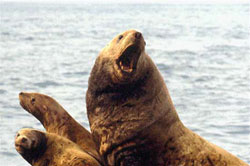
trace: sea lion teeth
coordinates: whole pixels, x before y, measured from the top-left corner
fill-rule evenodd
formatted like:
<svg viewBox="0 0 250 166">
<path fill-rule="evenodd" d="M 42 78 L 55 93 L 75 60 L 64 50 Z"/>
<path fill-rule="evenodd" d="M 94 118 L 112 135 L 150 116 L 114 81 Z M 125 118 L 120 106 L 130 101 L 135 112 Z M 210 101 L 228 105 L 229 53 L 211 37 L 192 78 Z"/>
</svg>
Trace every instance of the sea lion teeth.
<svg viewBox="0 0 250 166">
<path fill-rule="evenodd" d="M 104 160 L 105 165 L 116 166 L 120 165 L 125 166 L 178 166 L 182 165 L 191 166 L 210 166 L 214 165 L 219 166 L 247 166 L 247 164 L 228 152 L 212 144 L 190 130 L 181 122 L 173 104 L 163 78 L 155 65 L 151 59 L 145 52 L 145 44 L 142 34 L 134 30 L 128 30 L 117 36 L 102 50 L 96 60 L 89 77 L 88 88 L 86 96 L 87 112 L 91 130 L 99 151 Z M 129 71 L 131 67 L 129 58 L 133 58 L 136 70 L 129 74 L 123 73 L 120 70 Z M 123 36 L 121 41 L 116 42 L 120 35 Z"/>
<path fill-rule="evenodd" d="M 137 57 L 136 52 L 132 52 L 134 51 L 135 48 L 136 50 L 136 46 L 131 46 L 125 49 L 125 50 L 119 58 L 119 65 L 122 71 L 129 73 L 133 71 L 133 66 L 137 65 L 135 64 L 135 60 Z"/>
<path fill-rule="evenodd" d="M 122 70 L 128 73 L 132 72 L 133 70 L 132 65 L 133 67 L 133 62 L 130 63 L 130 66 L 123 65 L 122 62 L 123 61 L 120 61 L 120 65 Z"/>
</svg>

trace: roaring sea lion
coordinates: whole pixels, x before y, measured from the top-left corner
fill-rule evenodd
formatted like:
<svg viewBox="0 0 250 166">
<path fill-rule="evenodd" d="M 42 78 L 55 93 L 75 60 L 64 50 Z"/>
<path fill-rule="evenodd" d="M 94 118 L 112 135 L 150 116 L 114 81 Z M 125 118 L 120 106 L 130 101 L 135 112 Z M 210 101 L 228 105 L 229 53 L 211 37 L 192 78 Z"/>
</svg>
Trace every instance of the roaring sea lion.
<svg viewBox="0 0 250 166">
<path fill-rule="evenodd" d="M 18 153 L 28 162 L 33 166 L 100 166 L 99 162 L 91 156 L 83 151 L 80 147 L 71 141 L 66 138 L 53 133 L 46 133 L 38 130 L 25 128 L 20 130 L 17 134 L 15 138 L 15 147 Z"/>
<path fill-rule="evenodd" d="M 107 165 L 112 166 L 211 166 L 245 166 L 247 164 L 228 152 L 213 144 L 207 141 L 184 126 L 180 120 L 175 109 L 164 81 L 156 66 L 151 59 L 145 52 L 145 42 L 141 33 L 134 30 L 128 30 L 116 36 L 107 46 L 103 48 L 96 60 L 90 75 L 86 97 L 87 107 L 87 112 L 91 128 L 92 134 L 98 146 L 99 152 Z"/>
<path fill-rule="evenodd" d="M 29 93 L 21 92 L 19 95 L 20 105 L 27 111 L 37 118 L 45 128 L 47 132 L 54 133 L 67 138 L 79 145 L 82 149 L 100 161 L 100 157 L 97 151 L 97 148 L 89 131 L 88 131 L 70 116 L 70 114 L 55 100 L 53 98 L 43 94 L 37 93 Z"/>
</svg>

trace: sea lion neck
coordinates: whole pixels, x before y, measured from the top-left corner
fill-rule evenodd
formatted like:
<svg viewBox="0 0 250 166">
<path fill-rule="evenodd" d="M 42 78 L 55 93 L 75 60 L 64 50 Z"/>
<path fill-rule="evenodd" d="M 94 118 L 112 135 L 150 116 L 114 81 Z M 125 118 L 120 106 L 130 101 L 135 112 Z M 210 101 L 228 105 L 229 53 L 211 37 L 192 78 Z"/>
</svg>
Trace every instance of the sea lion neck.
<svg viewBox="0 0 250 166">
<path fill-rule="evenodd" d="M 35 130 L 32 132 L 37 132 L 35 133 L 37 137 L 37 138 L 39 141 L 36 148 L 34 149 L 32 149 L 32 155 L 31 155 L 33 159 L 33 161 L 35 161 L 41 157 L 45 152 L 47 148 L 47 144 L 48 140 L 45 133 L 39 132 Z"/>
<path fill-rule="evenodd" d="M 146 68 L 141 68 L 141 77 L 133 84 L 129 83 L 122 85 L 110 87 L 101 91 L 96 91 L 94 82 L 90 81 L 89 87 L 87 93 L 87 107 L 89 120 L 93 134 L 96 140 L 102 139 L 104 138 L 99 138 L 100 133 L 100 128 L 107 133 L 107 137 L 103 142 L 107 142 L 109 147 L 109 139 L 119 143 L 117 144 L 124 142 L 123 138 L 132 138 L 137 133 L 145 131 L 158 120 L 163 119 L 165 126 L 164 130 L 168 130 L 174 122 L 179 121 L 179 118 L 176 112 L 164 81 L 156 67 L 148 55 L 143 55 L 145 62 L 142 66 Z M 114 132 L 108 131 L 113 128 L 118 130 Z M 122 133 L 122 129 L 126 129 L 126 133 Z M 101 149 L 99 151 L 107 151 Z"/>
</svg>

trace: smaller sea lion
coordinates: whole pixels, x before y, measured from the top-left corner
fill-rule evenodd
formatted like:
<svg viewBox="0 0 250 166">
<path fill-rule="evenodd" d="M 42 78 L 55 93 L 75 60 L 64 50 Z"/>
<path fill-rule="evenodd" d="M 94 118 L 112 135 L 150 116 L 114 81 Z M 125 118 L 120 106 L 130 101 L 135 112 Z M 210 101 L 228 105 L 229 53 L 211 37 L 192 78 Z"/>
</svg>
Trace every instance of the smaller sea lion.
<svg viewBox="0 0 250 166">
<path fill-rule="evenodd" d="M 100 157 L 96 149 L 96 144 L 95 144 L 89 131 L 88 131 L 75 120 L 71 117 L 69 113 L 55 100 L 53 98 L 43 94 L 37 93 L 29 93 L 21 92 L 19 95 L 20 105 L 28 112 L 37 118 L 45 128 L 47 132 L 54 133 L 65 137 L 74 142 L 78 145 L 85 151 L 94 157 L 99 161 L 101 161 Z"/>
<path fill-rule="evenodd" d="M 33 166 L 100 166 L 99 162 L 91 156 L 83 151 L 80 147 L 68 139 L 53 133 L 47 133 L 33 129 L 26 128 L 19 130 L 15 138 L 15 147 L 18 153 L 28 162 Z"/>
</svg>

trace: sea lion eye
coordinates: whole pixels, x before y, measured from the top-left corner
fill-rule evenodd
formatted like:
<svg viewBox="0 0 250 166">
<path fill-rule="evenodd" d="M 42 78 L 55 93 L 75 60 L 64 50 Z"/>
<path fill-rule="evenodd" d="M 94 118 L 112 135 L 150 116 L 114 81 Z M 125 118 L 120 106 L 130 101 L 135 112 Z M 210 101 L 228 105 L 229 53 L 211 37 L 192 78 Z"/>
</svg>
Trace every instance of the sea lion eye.
<svg viewBox="0 0 250 166">
<path fill-rule="evenodd" d="M 123 37 L 123 35 L 120 35 L 118 39 L 121 40 Z"/>
<path fill-rule="evenodd" d="M 35 102 L 35 98 L 32 98 L 31 100 L 31 104 L 34 104 Z"/>
</svg>

